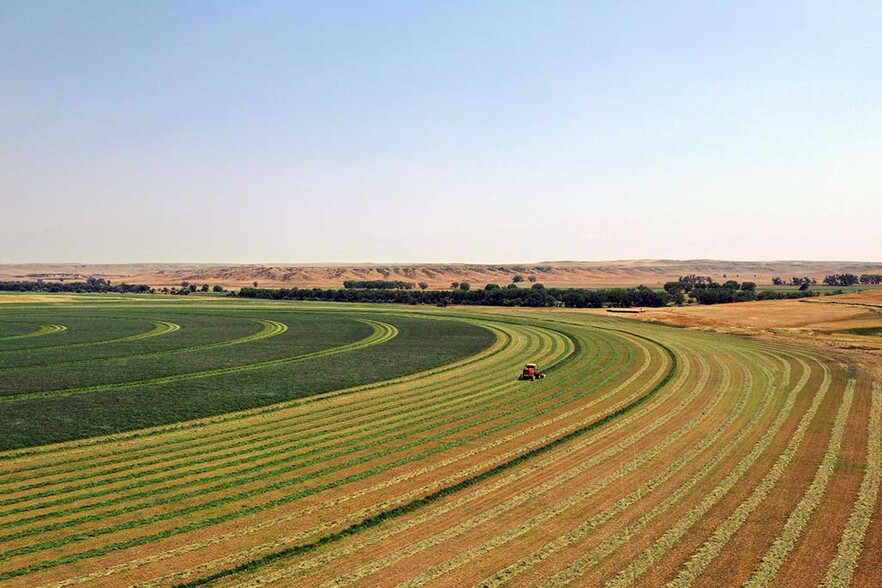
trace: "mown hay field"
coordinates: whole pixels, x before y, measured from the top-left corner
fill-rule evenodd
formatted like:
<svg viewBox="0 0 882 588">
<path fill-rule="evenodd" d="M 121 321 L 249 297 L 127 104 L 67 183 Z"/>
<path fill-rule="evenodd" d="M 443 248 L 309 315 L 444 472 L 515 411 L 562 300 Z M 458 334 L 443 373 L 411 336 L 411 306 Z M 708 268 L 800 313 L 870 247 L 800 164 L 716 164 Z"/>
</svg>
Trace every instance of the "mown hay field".
<svg viewBox="0 0 882 588">
<path fill-rule="evenodd" d="M 18 304 L 0 307 L 0 414 L 0 585 L 5 586 L 614 586 L 877 586 L 882 573 L 882 387 L 871 369 L 838 350 L 665 326 L 561 309 L 438 309 L 197 300 L 142 303 L 86 301 Z M 539 362 L 549 377 L 532 382 L 515 379 L 524 362 Z"/>
</svg>

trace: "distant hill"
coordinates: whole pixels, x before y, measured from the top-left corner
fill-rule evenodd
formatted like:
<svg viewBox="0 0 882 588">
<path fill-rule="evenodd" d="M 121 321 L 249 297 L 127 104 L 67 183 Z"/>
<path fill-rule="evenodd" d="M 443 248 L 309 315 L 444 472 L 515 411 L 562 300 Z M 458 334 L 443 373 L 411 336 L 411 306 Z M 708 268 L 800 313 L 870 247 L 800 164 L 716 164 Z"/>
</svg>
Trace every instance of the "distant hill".
<svg viewBox="0 0 882 588">
<path fill-rule="evenodd" d="M 816 278 L 819 283 L 827 275 L 837 273 L 882 274 L 882 262 L 780 261 L 699 260 L 626 260 L 582 262 L 578 261 L 554 261 L 524 264 L 245 264 L 146 263 L 142 264 L 0 264 L 0 280 L 79 281 L 91 276 L 108 279 L 115 283 L 123 282 L 164 286 L 179 286 L 182 282 L 218 284 L 228 288 L 249 285 L 256 281 L 261 287 L 342 287 L 344 280 L 398 280 L 427 283 L 433 289 L 448 288 L 452 282 L 468 282 L 474 287 L 481 287 L 487 283 L 508 284 L 518 275 L 524 278 L 523 285 L 530 286 L 530 275 L 548 287 L 597 287 L 646 285 L 657 286 L 686 274 L 710 276 L 719 282 L 728 279 L 756 281 L 759 286 L 769 285 L 775 275 L 788 280 L 792 276 Z"/>
</svg>

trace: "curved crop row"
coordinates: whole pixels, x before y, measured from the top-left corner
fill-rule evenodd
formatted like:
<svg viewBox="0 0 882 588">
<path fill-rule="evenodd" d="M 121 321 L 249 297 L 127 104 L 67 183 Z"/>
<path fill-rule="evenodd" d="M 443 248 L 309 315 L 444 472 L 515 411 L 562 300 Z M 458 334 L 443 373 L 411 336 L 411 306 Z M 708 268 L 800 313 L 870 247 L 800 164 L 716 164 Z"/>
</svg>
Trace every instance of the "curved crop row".
<svg viewBox="0 0 882 588">
<path fill-rule="evenodd" d="M 658 489 L 691 462 L 697 459 L 718 440 L 722 438 L 747 407 L 747 402 L 754 382 L 744 364 L 739 365 L 745 373 L 743 391 L 736 409 L 732 411 L 707 435 L 656 476 L 569 532 L 564 534 L 482 582 L 481 586 L 496 586 L 509 581 L 526 570 L 585 537 L 616 516 L 621 514 Z M 715 457 L 707 462 L 688 479 L 679 483 L 677 493 L 681 495 L 701 482 L 708 473 L 717 467 L 757 424 L 771 405 L 772 395 L 765 392 L 762 401 L 756 408 L 752 416 L 724 446 L 715 449 Z M 721 395 L 727 390 L 721 385 L 719 391 Z M 766 375 L 770 376 L 768 368 L 764 367 Z M 705 411 L 701 418 L 708 417 Z M 651 452 L 658 454 L 655 447 Z"/>
<path fill-rule="evenodd" d="M 484 559 L 490 553 L 500 548 L 513 539 L 528 532 L 538 524 L 551 519 L 592 496 L 611 483 L 639 469 L 638 464 L 645 463 L 662 453 L 664 446 L 670 445 L 678 436 L 682 436 L 699 421 L 700 419 L 692 419 L 687 426 L 679 428 L 673 435 L 661 442 L 661 448 L 655 446 L 630 464 L 603 478 L 588 489 L 579 492 L 574 496 L 539 514 L 521 515 L 529 521 L 516 527 L 509 532 L 500 535 L 432 569 L 425 575 L 411 580 L 416 584 L 432 579 L 436 575 L 447 573 L 451 570 L 470 561 L 479 555 Z M 702 390 L 704 384 L 698 384 L 696 389 L 679 404 L 680 410 L 693 397 L 696 392 Z M 633 434 L 630 440 L 625 440 L 614 448 L 618 451 L 625 449 L 634 440 Z M 376 564 L 372 563 L 365 566 L 363 573 L 374 573 L 377 569 Z M 609 457 L 602 454 L 592 454 L 588 461 L 594 461 L 598 458 Z M 351 576 L 335 577 L 335 583 L 349 580 Z M 725 387 L 725 383 L 717 392 L 717 402 Z M 664 414 L 668 418 L 675 416 L 677 411 Z M 415 552 L 416 547 L 407 547 L 407 552 Z M 266 580 L 268 576 L 260 575 L 256 580 Z M 708 414 L 705 409 L 699 413 L 702 417 Z M 495 515 L 499 507 L 494 505 L 492 511 Z M 499 501 L 493 501 L 488 504 L 495 505 Z M 547 487 L 543 483 L 539 488 Z M 739 406 L 743 407 L 743 399 Z M 437 536 L 432 541 L 439 540 Z M 635 433 L 639 439 L 641 435 Z M 269 577 L 276 578 L 275 574 Z"/>
<path fill-rule="evenodd" d="M 472 451 L 452 457 L 445 462 L 431 465 L 393 481 L 397 483 L 442 466 L 469 459 L 474 455 L 487 452 L 503 443 L 526 437 L 530 440 L 504 453 L 494 455 L 486 461 L 460 471 L 454 476 L 440 480 L 431 485 L 415 489 L 400 497 L 402 499 L 412 499 L 435 492 L 447 485 L 453 484 L 461 475 L 474 475 L 484 471 L 490 471 L 501 463 L 514 459 L 528 450 L 541 447 L 560 438 L 561 432 L 573 432 L 590 424 L 591 418 L 579 421 L 563 430 L 555 429 L 542 437 L 528 437 L 533 434 L 561 422 L 564 418 L 581 411 L 574 409 L 521 430 Z M 160 583 L 197 574 L 228 565 L 234 561 L 251 558 L 260 555 L 265 556 L 274 549 L 300 542 L 322 530 L 326 529 L 314 528 L 309 531 L 282 538 L 271 544 L 240 553 L 193 568 L 185 573 L 164 577 Z M 412 520 L 404 525 L 400 525 L 380 536 L 374 535 L 368 540 L 358 541 L 359 548 L 391 534 L 400 532 L 417 522 L 422 522 L 436 518 L 449 512 L 449 506 L 422 514 L 416 521 Z M 493 483 L 491 487 L 467 495 L 453 503 L 458 506 L 473 500 L 497 487 L 521 478 L 528 472 L 522 470 Z M 555 451 L 554 455 L 544 458 L 533 467 L 543 467 L 557 460 L 572 454 L 580 448 L 598 441 L 599 437 L 582 440 L 578 445 Z M 355 523 L 366 518 L 373 512 L 388 510 L 402 500 L 391 500 L 368 509 L 347 515 L 346 522 Z M 624 418 L 613 426 L 604 430 L 602 437 L 609 436 L 626 425 L 640 414 L 634 414 Z M 293 568 L 288 568 L 282 578 L 298 574 L 303 568 L 304 562 Z M 347 556 L 353 551 L 345 547 L 334 551 L 334 559 Z M 319 559 L 326 564 L 332 556 L 326 552 Z M 152 581 L 144 586 L 156 585 Z M 388 481 L 379 486 L 389 486 Z M 300 511 L 299 516 L 307 512 Z"/>
<path fill-rule="evenodd" d="M 109 573 L 114 573 L 128 569 L 133 565 L 145 564 L 182 554 L 214 544 L 222 540 L 251 533 L 255 533 L 267 528 L 272 525 L 284 523 L 293 519 L 300 518 L 300 514 L 293 517 L 284 517 L 280 519 L 271 520 L 251 528 L 239 528 L 229 536 L 203 541 L 196 544 L 187 545 L 183 548 L 155 556 L 144 558 L 109 571 Z M 357 493 L 351 493 L 334 500 L 334 504 L 341 504 L 346 500 L 352 500 L 361 495 L 366 495 L 424 474 L 468 457 L 469 453 L 477 453 L 488 450 L 492 446 L 500 444 L 507 440 L 503 438 L 483 447 L 464 454 L 459 454 L 444 461 L 436 462 L 419 470 L 410 470 L 407 474 L 385 482 L 377 486 L 367 488 Z M 87 581 L 97 576 L 91 575 L 81 581 Z M 106 575 L 102 571 L 101 576 Z"/>
<path fill-rule="evenodd" d="M 121 464 L 119 471 L 128 471 L 131 462 L 151 453 L 161 454 L 162 458 L 145 465 L 153 465 L 167 462 L 169 456 L 181 451 L 194 451 L 182 457 L 204 456 L 207 445 L 231 447 L 246 445 L 274 437 L 279 427 L 310 419 L 313 427 L 317 416 L 351 413 L 357 402 L 360 409 L 367 411 L 382 410 L 391 403 L 398 403 L 405 399 L 424 398 L 427 390 L 426 380 L 450 369 L 466 369 L 477 363 L 498 356 L 503 352 L 518 351 L 520 343 L 512 340 L 509 334 L 490 325 L 489 330 L 495 334 L 496 340 L 491 346 L 471 357 L 454 362 L 448 367 L 437 368 L 383 382 L 366 384 L 325 394 L 320 398 L 299 398 L 282 403 L 234 413 L 105 437 L 73 441 L 46 449 L 36 448 L 7 452 L 8 459 L 22 461 L 22 465 L 7 468 L 0 475 L 0 480 L 13 477 L 15 481 L 36 480 L 69 472 L 77 472 L 80 476 L 62 481 L 66 482 L 89 477 L 81 474 L 81 464 L 87 463 L 91 466 Z M 343 408 L 328 401 L 333 398 L 381 389 L 403 384 L 412 384 L 404 394 L 397 394 L 391 399 L 386 397 L 370 398 L 365 402 L 348 401 Z M 323 404 L 305 413 L 293 416 L 286 414 L 292 408 L 306 404 L 315 405 L 318 400 Z M 40 461 L 41 456 L 51 458 L 48 462 Z M 46 482 L 38 482 L 34 487 L 43 486 Z M 250 422 L 257 417 L 258 424 Z M 266 436 L 252 438 L 262 433 Z M 107 446 L 108 450 L 98 449 Z"/>
<path fill-rule="evenodd" d="M 618 415 L 623 415 L 625 414 L 634 407 L 634 403 L 636 401 L 638 405 L 643 402 L 641 401 L 639 395 L 636 399 L 632 395 L 630 403 L 622 406 L 616 404 L 615 412 L 609 413 L 607 417 L 600 418 L 599 422 L 597 416 L 593 416 L 587 421 L 583 421 L 582 425 L 575 429 L 572 429 L 570 433 L 566 434 L 561 437 L 559 432 L 557 436 L 551 435 L 547 445 L 541 446 L 531 451 L 534 452 L 540 450 L 544 453 L 553 447 L 556 449 L 563 439 L 575 438 L 589 431 L 593 431 L 598 426 L 600 422 L 605 422 L 604 418 L 608 419 L 613 418 L 618 418 Z M 298 551 L 309 545 L 301 547 L 295 546 L 282 552 L 289 552 L 292 550 Z M 530 450 L 526 454 L 522 453 L 517 457 L 514 460 L 523 459 L 525 455 L 531 455 Z M 278 557 L 278 554 L 267 554 L 262 558 L 273 558 Z M 487 471 L 490 471 L 498 470 L 506 464 L 503 464 Z M 626 382 L 634 382 L 633 377 L 627 380 Z M 447 495 L 442 488 L 440 491 L 443 495 Z M 319 539 L 318 542 L 327 541 L 323 539 Z M 383 515 L 385 519 L 390 515 Z M 355 527 L 362 525 L 365 523 L 361 523 Z M 241 565 L 253 565 L 247 563 Z M 594 401 L 599 403 L 599 399 Z M 619 388 L 623 387 L 620 383 Z M 659 385 L 663 385 L 662 381 Z M 610 392 L 608 395 L 614 393 Z M 327 537 L 334 537 L 331 535 Z"/>
<path fill-rule="evenodd" d="M 425 400 L 451 399 L 449 393 L 427 396 L 429 386 L 422 384 L 408 387 L 406 394 L 364 396 L 364 401 L 348 400 L 341 406 L 326 401 L 347 391 L 326 395 L 324 405 L 288 415 L 291 408 L 315 404 L 315 399 L 298 399 L 285 404 L 253 411 L 256 421 L 249 414 L 209 419 L 197 426 L 191 434 L 153 443 L 154 438 L 183 431 L 188 434 L 190 427 L 186 424 L 155 430 L 153 435 L 125 434 L 120 439 L 137 443 L 123 451 L 113 450 L 102 454 L 91 451 L 81 458 L 70 458 L 37 466 L 27 466 L 9 471 L 22 472 L 34 471 L 34 475 L 16 475 L 14 481 L 33 480 L 33 484 L 19 488 L 25 490 L 46 486 L 51 483 L 69 484 L 77 480 L 91 479 L 121 472 L 128 474 L 134 465 L 154 466 L 161 463 L 166 464 L 172 459 L 185 460 L 196 456 L 205 457 L 214 450 L 240 447 L 253 448 L 256 442 L 279 438 L 281 432 L 292 427 L 299 427 L 298 435 L 306 434 L 305 441 L 313 440 L 314 431 L 344 415 L 350 423 L 357 416 L 367 422 L 372 422 L 378 411 L 400 410 L 415 403 L 424 404 Z M 366 392 L 404 383 L 416 383 L 440 375 L 440 371 L 433 370 L 427 373 L 409 376 L 387 383 L 362 385 L 348 393 Z M 93 467 L 116 466 L 90 475 L 84 474 L 78 463 L 87 462 Z M 71 450 L 91 447 L 89 441 L 72 443 Z M 510 347 L 507 351 L 519 351 L 521 343 L 509 340 Z M 498 356 L 500 349 L 490 349 L 483 359 Z M 72 477 L 58 478 L 54 476 L 68 472 L 76 472 Z M 152 455 L 162 455 L 154 461 L 141 461 Z M 43 474 L 44 470 L 54 478 L 50 481 Z M 7 494 L 20 490 L 7 487 Z M 465 359 L 461 366 L 470 365 Z"/>
<path fill-rule="evenodd" d="M 70 349 L 78 347 L 84 347 L 119 343 L 142 340 L 163 335 L 180 330 L 180 325 L 167 321 L 150 320 L 149 323 L 153 325 L 151 329 L 145 332 L 112 339 L 92 341 L 74 342 L 48 346 L 42 346 L 38 348 L 41 351 L 52 349 Z M 67 326 L 61 325 L 43 325 L 49 328 L 49 333 L 56 333 L 68 330 Z M 19 351 L 16 349 L 10 349 L 6 350 L 0 350 L 0 352 L 6 352 Z"/>
<path fill-rule="evenodd" d="M 231 347 L 193 355 L 177 354 L 172 362 L 169 356 L 78 365 L 76 370 L 53 369 L 39 372 L 47 386 L 41 387 L 39 381 L 27 381 L 31 374 L 17 374 L 14 382 L 4 381 L 2 387 L 9 392 L 43 392 L 43 397 L 7 403 L 0 415 L 0 427 L 8 427 L 12 435 L 0 439 L 0 447 L 18 448 L 37 439 L 64 441 L 99 431 L 119 431 L 226 413 L 240 409 L 250 409 L 431 369 L 480 351 L 492 343 L 491 331 L 460 321 L 440 321 L 394 315 L 375 318 L 401 329 L 400 334 L 377 346 L 344 348 L 345 353 L 316 353 L 294 362 L 289 361 L 268 365 L 263 362 L 339 347 L 369 334 L 373 328 L 357 318 L 372 320 L 370 314 L 353 315 L 310 311 L 281 337 L 271 337 L 228 353 Z M 64 389 L 77 386 L 79 376 L 86 380 L 78 389 L 88 388 L 92 392 L 54 396 L 45 388 Z M 225 372 L 211 377 L 163 380 L 180 374 L 204 374 L 221 368 Z M 214 334 L 221 334 L 225 327 L 219 322 L 188 321 L 188 324 L 208 324 Z M 259 369 L 235 370 L 235 366 L 256 364 Z M 180 341 L 200 339 L 188 331 Z M 38 455 L 40 451 L 27 450 L 13 455 Z M 106 373 L 94 369 L 98 366 L 109 367 Z M 151 383 L 130 385 L 148 378 Z M 79 418 L 71 421 L 69 414 L 79 414 Z M 111 389 L 90 388 L 109 385 Z M 103 406 L 114 406 L 109 412 Z M 139 432 L 144 437 L 153 433 Z"/>
<path fill-rule="evenodd" d="M 35 369 L 103 361 L 114 359 L 158 356 L 199 351 L 203 351 L 258 341 L 282 334 L 288 329 L 287 325 L 278 321 L 258 318 L 254 320 L 261 325 L 261 329 L 255 333 L 234 339 L 205 344 L 143 352 L 97 358 L 89 358 L 43 363 L 30 364 L 23 367 L 0 367 L 0 371 L 30 369 Z M 167 326 L 173 325 L 177 328 L 167 330 L 160 333 L 149 333 L 124 339 L 130 341 L 138 340 L 179 330 L 180 326 L 173 323 L 166 323 Z"/>
<path fill-rule="evenodd" d="M 724 452 L 720 452 L 704 469 L 699 476 L 682 485 L 666 498 L 654 507 L 643 512 L 631 523 L 569 565 L 566 569 L 550 578 L 543 586 L 559 586 L 566 585 L 584 574 L 587 569 L 609 556 L 628 542 L 632 537 L 641 535 L 649 524 L 681 501 L 707 475 L 718 468 L 725 461 L 731 458 Z M 781 426 L 787 421 L 798 394 L 808 381 L 810 372 L 808 364 L 803 364 L 803 375 L 798 382 L 791 390 L 775 418 L 759 440 L 753 446 L 748 454 L 732 468 L 726 483 L 720 485 L 710 495 L 717 501 L 731 488 L 737 478 L 750 467 L 768 446 Z M 772 392 L 771 379 L 765 395 L 770 396 Z"/>
<path fill-rule="evenodd" d="M 54 324 L 43 324 L 33 331 L 21 334 L 4 336 L 0 337 L 0 341 L 6 341 L 29 338 L 57 333 L 67 330 L 66 325 Z"/>
<path fill-rule="evenodd" d="M 399 330 L 390 324 L 363 319 L 359 319 L 373 328 L 373 333 L 360 341 L 346 344 L 330 349 L 305 353 L 298 355 L 262 361 L 255 363 L 188 373 L 109 384 L 15 394 L 0 396 L 0 402 L 11 402 L 30 399 L 76 395 L 109 390 L 116 390 L 142 386 L 171 383 L 201 378 L 231 374 L 267 368 L 318 357 L 323 357 L 383 343 L 396 336 Z M 274 330 L 282 331 L 281 327 L 274 326 Z"/>
<path fill-rule="evenodd" d="M 772 582 L 783 561 L 792 549 L 824 493 L 838 461 L 840 447 L 845 433 L 845 425 L 854 397 L 855 379 L 847 383 L 833 427 L 832 434 L 820 465 L 814 478 L 785 524 L 783 530 L 764 557 L 760 565 L 746 585 L 752 588 L 767 586 Z"/>
<path fill-rule="evenodd" d="M 597 480 L 590 486 L 557 503 L 507 532 L 497 535 L 474 548 L 444 562 L 409 580 L 403 586 L 417 586 L 430 581 L 452 570 L 505 545 L 514 539 L 553 519 L 568 510 L 580 506 L 604 489 L 647 464 L 701 422 L 721 399 L 728 383 L 728 378 L 698 414 L 679 427 L 671 434 L 635 459 L 621 466 L 613 472 Z M 426 549 L 457 538 L 461 535 L 501 516 L 513 509 L 552 492 L 579 475 L 620 453 L 666 422 L 659 418 L 652 426 L 643 429 L 607 450 L 599 453 L 539 485 L 534 486 L 453 527 L 420 542 L 414 543 L 394 554 L 347 575 L 334 578 L 327 585 L 344 585 L 378 572 L 387 566 Z M 679 411 L 673 409 L 665 417 L 671 419 L 679 415 Z M 681 404 L 683 408 L 693 400 L 695 396 L 689 395 Z"/>
<path fill-rule="evenodd" d="M 882 481 L 882 385 L 878 382 L 873 382 L 872 403 L 870 415 L 867 426 L 868 446 L 866 469 L 858 497 L 838 547 L 836 556 L 829 566 L 822 585 L 828 587 L 850 585 L 857 560 L 862 548 L 866 532 L 873 514 L 873 506 L 877 499 Z"/>
<path fill-rule="evenodd" d="M 746 458 L 742 460 L 718 486 L 708 492 L 707 496 L 686 515 L 680 519 L 650 548 L 645 551 L 608 583 L 609 587 L 630 585 L 667 551 L 673 547 L 684 533 L 704 517 L 706 513 L 729 492 L 771 443 L 777 427 L 772 426 Z M 795 455 L 832 382 L 828 368 L 823 366 L 825 378 L 815 395 L 811 405 L 800 421 L 786 448 L 770 471 L 753 493 L 718 530 L 718 534 L 707 543 L 701 554 L 690 560 L 691 573 L 706 565 L 723 546 L 728 538 L 740 527 L 747 515 L 755 509 L 777 482 Z"/>
<path fill-rule="evenodd" d="M 276 428 L 274 437 L 276 442 L 268 446 L 269 450 L 257 455 L 252 450 L 235 461 L 229 461 L 229 455 L 225 456 L 224 467 L 246 465 L 250 467 L 238 469 L 235 473 L 237 477 L 252 471 L 263 473 L 270 466 L 284 465 L 287 470 L 302 467 L 300 463 L 292 459 L 292 451 L 303 447 L 309 450 L 298 454 L 298 458 L 309 457 L 329 450 L 342 449 L 335 456 L 349 455 L 359 450 L 375 445 L 382 434 L 388 432 L 395 436 L 383 438 L 383 444 L 395 438 L 404 439 L 413 434 L 414 430 L 402 430 L 396 426 L 385 430 L 382 426 L 382 420 L 375 415 L 371 415 L 362 428 L 356 428 L 357 423 L 352 420 L 352 413 L 348 413 L 346 434 L 339 433 L 331 436 L 296 432 L 289 435 L 291 442 L 286 444 L 286 436 Z M 31 504 L 9 512 L 11 513 L 72 502 L 86 497 L 91 498 L 111 494 L 115 497 L 92 505 L 104 508 L 120 502 L 126 502 L 139 495 L 119 495 L 120 491 L 143 487 L 157 482 L 181 480 L 181 473 L 177 472 L 156 480 L 145 478 L 144 473 L 139 471 L 131 472 L 130 466 L 125 476 L 115 477 L 114 481 L 133 479 L 138 481 L 126 487 L 115 486 L 106 490 L 86 495 L 81 495 L 47 504 L 39 505 Z M 206 490 L 194 488 L 193 473 L 215 472 L 217 467 L 201 465 L 211 461 L 204 452 L 199 468 L 187 470 L 188 478 L 174 485 L 169 485 L 162 488 L 162 493 L 177 489 L 188 489 L 190 494 Z M 93 472 L 90 483 L 72 487 L 68 485 L 64 488 L 65 493 L 78 489 L 89 488 L 102 485 L 100 481 L 93 480 L 97 476 L 105 475 L 103 472 Z M 416 420 L 411 417 L 398 418 L 392 421 L 393 426 L 403 424 L 410 426 L 418 425 L 431 420 L 424 416 Z M 221 480 L 225 480 L 225 486 L 231 485 L 233 481 L 229 474 L 223 473 L 212 477 L 198 479 L 199 484 Z M 17 520 L 16 525 L 55 516 L 60 513 L 52 513 L 45 515 Z M 448 394 L 442 401 L 448 411 L 463 402 L 452 402 Z M 345 437 L 345 442 L 322 447 L 319 442 Z M 255 463 L 260 458 L 280 456 L 276 461 Z M 494 408 L 485 403 L 475 414 L 486 412 L 487 408 Z M 151 472 L 176 469 L 170 466 L 164 468 L 152 469 Z M 455 413 L 456 420 L 460 420 L 466 415 L 462 413 Z M 353 438 L 355 433 L 367 432 L 369 434 Z M 360 447 L 353 445 L 353 441 L 360 441 L 364 444 Z M 56 493 L 46 489 L 42 495 L 51 495 Z M 148 492 L 143 496 L 156 496 L 157 492 Z M 11 525 L 0 522 L 0 529 Z M 66 510 L 60 514 L 69 514 L 76 511 Z M 511 402 L 510 398 L 496 406 Z M 327 460 L 329 455 L 323 455 L 321 459 Z M 10 493 L 18 492 L 18 489 L 10 489 Z M 0 516 L 5 516 L 8 512 L 0 512 Z M 39 495 L 30 494 L 29 499 Z M 171 500 L 181 499 L 180 495 Z M 77 510 L 87 510 L 88 506 Z"/>
<path fill-rule="evenodd" d="M 233 500 L 238 500 L 242 498 L 241 494 L 240 496 L 236 497 L 238 498 L 233 498 Z"/>
<path fill-rule="evenodd" d="M 495 341 L 466 357 L 422 371 L 239 412 L 116 435 L 0 454 L 0 583 L 11 586 L 65 586 L 329 585 L 652 585 L 720 582 L 720 569 L 762 585 L 792 581 L 794 564 L 824 540 L 817 579 L 827 573 L 826 585 L 841 585 L 867 577 L 865 545 L 877 544 L 872 535 L 882 478 L 882 391 L 859 365 L 796 346 L 628 321 L 617 317 L 559 310 L 455 309 L 414 311 L 391 307 L 348 307 L 250 302 L 232 305 L 252 313 L 286 310 L 292 321 L 272 313 L 272 319 L 292 326 L 300 311 L 342 313 L 353 319 L 404 329 L 409 320 L 468 323 L 492 331 Z M 528 360 L 547 368 L 548 378 L 534 382 L 516 382 L 517 371 Z M 764 516 L 775 517 L 744 558 L 733 558 Z M 330 365 L 353 366 L 355 357 L 389 360 L 381 353 L 354 350 Z M 247 385 L 249 373 L 274 373 L 269 369 L 220 376 Z M 831 507 L 830 497 L 839 491 L 854 505 Z M 410 338 L 407 353 L 422 354 L 420 339 Z M 857 422 L 864 430 L 857 438 L 845 434 Z M 188 306 L 195 316 L 214 305 Z M 159 354 L 160 347 L 147 345 L 140 353 Z M 863 467 L 861 477 L 838 468 Z"/>
</svg>

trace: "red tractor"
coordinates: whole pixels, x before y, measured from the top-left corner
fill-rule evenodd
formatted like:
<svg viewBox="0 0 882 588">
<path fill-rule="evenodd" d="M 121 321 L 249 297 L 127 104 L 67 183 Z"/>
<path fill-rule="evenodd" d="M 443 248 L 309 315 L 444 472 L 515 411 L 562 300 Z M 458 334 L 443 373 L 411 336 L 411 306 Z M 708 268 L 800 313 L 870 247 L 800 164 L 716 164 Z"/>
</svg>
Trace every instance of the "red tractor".
<svg viewBox="0 0 882 588">
<path fill-rule="evenodd" d="M 531 380 L 542 379 L 546 377 L 545 373 L 540 371 L 535 363 L 527 363 L 523 369 L 522 373 L 517 380 Z"/>
</svg>

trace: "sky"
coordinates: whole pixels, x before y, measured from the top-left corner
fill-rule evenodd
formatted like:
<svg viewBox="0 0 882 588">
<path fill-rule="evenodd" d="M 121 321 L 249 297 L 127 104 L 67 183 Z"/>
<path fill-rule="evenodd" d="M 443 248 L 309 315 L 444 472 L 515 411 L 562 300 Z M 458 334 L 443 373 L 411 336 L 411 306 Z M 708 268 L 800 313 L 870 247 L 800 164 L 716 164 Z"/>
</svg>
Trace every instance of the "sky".
<svg viewBox="0 0 882 588">
<path fill-rule="evenodd" d="M 764 260 L 779 259 L 882 261 L 882 2 L 704 2 L 400 1 L 396 2 L 70 1 L 2 0 L 0 18 L 0 263 L 269 262 L 490 263 L 651 258 Z"/>
</svg>

